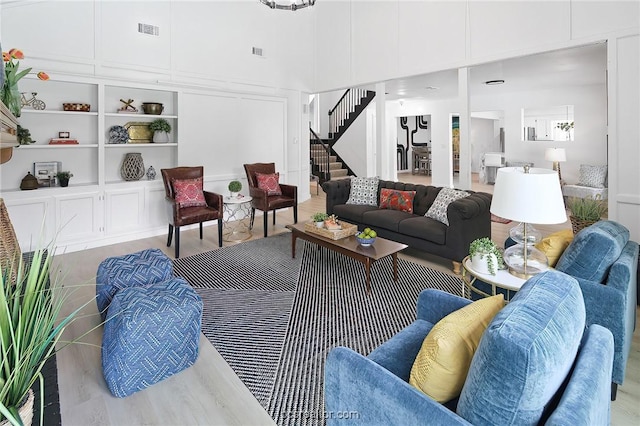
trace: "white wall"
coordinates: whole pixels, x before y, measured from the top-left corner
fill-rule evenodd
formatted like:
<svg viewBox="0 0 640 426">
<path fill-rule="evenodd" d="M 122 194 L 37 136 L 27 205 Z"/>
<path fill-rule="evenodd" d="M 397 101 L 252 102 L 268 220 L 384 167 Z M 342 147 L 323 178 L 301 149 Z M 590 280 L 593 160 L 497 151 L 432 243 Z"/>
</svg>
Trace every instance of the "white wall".
<svg viewBox="0 0 640 426">
<path fill-rule="evenodd" d="M 476 173 L 480 172 L 482 155 L 487 152 L 500 152 L 499 135 L 499 124 L 497 120 L 473 117 L 471 117 L 470 137 L 471 141 L 471 168 L 472 172 Z"/>
</svg>

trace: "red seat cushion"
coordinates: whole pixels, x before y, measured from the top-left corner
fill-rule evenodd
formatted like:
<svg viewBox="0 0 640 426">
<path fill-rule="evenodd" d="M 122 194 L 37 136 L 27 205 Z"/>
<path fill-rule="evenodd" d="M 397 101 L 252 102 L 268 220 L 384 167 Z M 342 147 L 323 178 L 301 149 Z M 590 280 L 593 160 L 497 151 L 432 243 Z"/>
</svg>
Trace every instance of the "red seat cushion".
<svg viewBox="0 0 640 426">
<path fill-rule="evenodd" d="M 207 204 L 204 197 L 203 188 L 203 181 L 201 177 L 200 178 L 179 180 L 180 179 L 173 179 L 173 186 L 175 193 L 175 200 L 181 208 L 187 207 L 206 206 Z"/>
<path fill-rule="evenodd" d="M 269 174 L 256 173 L 256 177 L 259 189 L 266 190 L 268 196 L 275 195 L 282 195 L 282 191 L 279 182 L 279 173 Z"/>
</svg>

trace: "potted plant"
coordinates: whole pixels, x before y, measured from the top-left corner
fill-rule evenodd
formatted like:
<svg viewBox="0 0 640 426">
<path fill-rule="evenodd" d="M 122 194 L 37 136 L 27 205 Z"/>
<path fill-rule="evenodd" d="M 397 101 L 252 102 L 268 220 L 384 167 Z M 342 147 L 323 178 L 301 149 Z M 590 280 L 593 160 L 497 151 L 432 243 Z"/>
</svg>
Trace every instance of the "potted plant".
<svg viewBox="0 0 640 426">
<path fill-rule="evenodd" d="M 328 217 L 327 213 L 321 212 L 317 212 L 312 215 L 312 221 L 315 222 L 315 223 L 318 228 L 322 228 L 324 224 L 324 222 Z"/>
<path fill-rule="evenodd" d="M 238 193 L 240 192 L 242 188 L 242 184 L 241 182 L 237 180 L 232 180 L 228 185 L 228 190 L 229 188 L 231 198 L 237 197 Z"/>
<path fill-rule="evenodd" d="M 171 130 L 171 126 L 168 121 L 162 118 L 160 118 L 153 121 L 149 124 L 149 129 L 154 132 L 153 137 L 153 143 L 169 143 L 169 135 L 168 135 Z"/>
<path fill-rule="evenodd" d="M 66 187 L 69 185 L 69 181 L 70 177 L 73 177 L 73 174 L 69 171 L 61 171 L 56 173 L 56 177 L 58 178 L 61 187 Z"/>
<path fill-rule="evenodd" d="M 33 394 L 32 387 L 37 381 L 43 389 L 42 369 L 45 363 L 56 351 L 56 345 L 66 327 L 86 305 L 81 306 L 68 315 L 60 315 L 62 309 L 72 293 L 61 284 L 60 275 L 55 275 L 50 282 L 51 264 L 53 257 L 46 254 L 53 250 L 39 249 L 34 252 L 29 265 L 21 258 L 17 263 L 0 263 L 0 360 L 0 423 L 8 421 L 11 425 L 20 425 L 29 422 L 33 416 Z M 40 413 L 43 413 L 44 401 L 40 400 Z M 10 278 L 15 270 L 15 279 Z"/>
<path fill-rule="evenodd" d="M 599 196 L 582 198 L 576 197 L 567 197 L 566 207 L 571 211 L 570 220 L 574 234 L 600 220 L 603 215 L 607 212 L 607 205 L 605 201 Z"/>
<path fill-rule="evenodd" d="M 470 245 L 469 252 L 471 260 L 471 265 L 474 271 L 485 274 L 495 275 L 498 269 L 504 266 L 502 254 L 494 242 L 487 237 L 484 237 L 473 241 Z"/>
</svg>

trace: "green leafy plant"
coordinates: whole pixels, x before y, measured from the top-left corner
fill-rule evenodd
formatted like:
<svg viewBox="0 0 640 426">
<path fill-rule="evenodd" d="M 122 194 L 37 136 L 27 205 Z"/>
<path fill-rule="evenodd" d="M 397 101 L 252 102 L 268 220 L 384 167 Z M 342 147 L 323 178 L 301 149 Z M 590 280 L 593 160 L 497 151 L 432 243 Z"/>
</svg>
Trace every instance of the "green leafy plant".
<svg viewBox="0 0 640 426">
<path fill-rule="evenodd" d="M 69 179 L 74 176 L 73 175 L 70 171 L 61 171 L 56 173 L 56 177 L 59 179 Z"/>
<path fill-rule="evenodd" d="M 479 239 L 474 240 L 470 245 L 469 249 L 469 253 L 471 257 L 478 255 L 482 259 L 486 258 L 487 264 L 487 268 L 492 275 L 495 274 L 493 262 L 490 261 L 490 256 L 486 256 L 489 254 L 493 254 L 496 256 L 497 262 L 499 268 L 504 268 L 504 263 L 501 251 L 491 239 L 487 237 L 484 237 Z"/>
<path fill-rule="evenodd" d="M 322 222 L 328 218 L 328 216 L 326 213 L 322 212 L 317 212 L 313 214 L 312 217 L 313 222 Z"/>
<path fill-rule="evenodd" d="M 566 205 L 571 212 L 571 215 L 576 218 L 581 220 L 594 222 L 600 220 L 603 215 L 607 212 L 607 205 L 605 201 L 599 196 L 582 198 L 576 197 L 568 197 Z"/>
<path fill-rule="evenodd" d="M 160 118 L 153 121 L 149 124 L 149 129 L 154 132 L 157 131 L 165 132 L 169 133 L 171 130 L 171 126 L 167 120 Z"/>
<path fill-rule="evenodd" d="M 29 130 L 19 125 L 17 127 L 17 139 L 19 144 L 23 145 L 35 143 L 35 142 L 32 138 Z"/>
<path fill-rule="evenodd" d="M 573 121 L 571 122 L 564 122 L 558 123 L 556 127 L 566 132 L 569 132 L 570 130 L 570 129 L 574 128 L 574 123 Z"/>
<path fill-rule="evenodd" d="M 56 351 L 56 346 L 64 330 L 75 318 L 78 313 L 86 304 L 78 308 L 66 316 L 60 316 L 61 310 L 73 292 L 63 286 L 59 274 L 50 280 L 52 256 L 47 255 L 48 249 L 39 249 L 34 252 L 29 266 L 22 259 L 15 265 L 0 267 L 0 420 L 7 419 L 13 425 L 22 425 L 18 412 L 20 404 L 24 402 L 31 387 L 38 381 L 40 386 L 40 395 L 44 395 L 44 385 L 42 371 L 44 364 Z M 44 403 L 41 399 L 40 414 L 41 425 Z M 13 269 L 17 270 L 14 281 L 10 279 Z"/>
<path fill-rule="evenodd" d="M 240 192 L 242 189 L 242 184 L 241 182 L 237 180 L 232 180 L 228 185 L 228 190 L 231 192 Z"/>
</svg>

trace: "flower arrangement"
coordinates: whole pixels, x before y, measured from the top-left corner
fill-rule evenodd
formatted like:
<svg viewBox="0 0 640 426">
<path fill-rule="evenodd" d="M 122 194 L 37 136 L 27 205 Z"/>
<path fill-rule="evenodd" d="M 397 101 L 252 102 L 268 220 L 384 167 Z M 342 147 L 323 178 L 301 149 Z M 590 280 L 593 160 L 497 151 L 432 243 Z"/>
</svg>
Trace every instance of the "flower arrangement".
<svg viewBox="0 0 640 426">
<path fill-rule="evenodd" d="M 19 72 L 19 60 L 24 59 L 24 55 L 22 51 L 14 48 L 2 53 L 4 65 L 5 80 L 0 92 L 0 98 L 2 101 L 16 117 L 19 117 L 21 112 L 21 96 L 18 87 L 18 81 L 31 72 L 32 68 L 27 68 Z M 49 80 L 49 76 L 41 70 L 36 76 L 41 80 Z"/>
<path fill-rule="evenodd" d="M 149 128 L 150 130 L 155 132 L 156 131 L 165 132 L 169 133 L 171 130 L 171 126 L 167 120 L 161 118 L 153 121 L 149 124 Z"/>
<path fill-rule="evenodd" d="M 328 217 L 328 215 L 326 213 L 322 212 L 317 212 L 312 215 L 312 221 L 317 223 L 318 222 L 324 222 Z"/>
<path fill-rule="evenodd" d="M 486 269 L 490 275 L 495 275 L 496 271 L 496 268 L 504 268 L 504 262 L 501 252 L 493 241 L 487 237 L 474 240 L 470 245 L 469 253 L 473 263 L 475 257 L 477 257 L 477 261 L 486 261 Z M 478 267 L 476 262 L 474 265 L 478 271 L 483 272 L 483 270 Z"/>
<path fill-rule="evenodd" d="M 241 182 L 237 180 L 233 180 L 228 184 L 228 188 L 231 193 L 237 193 L 241 191 L 242 189 L 242 184 Z"/>
</svg>

